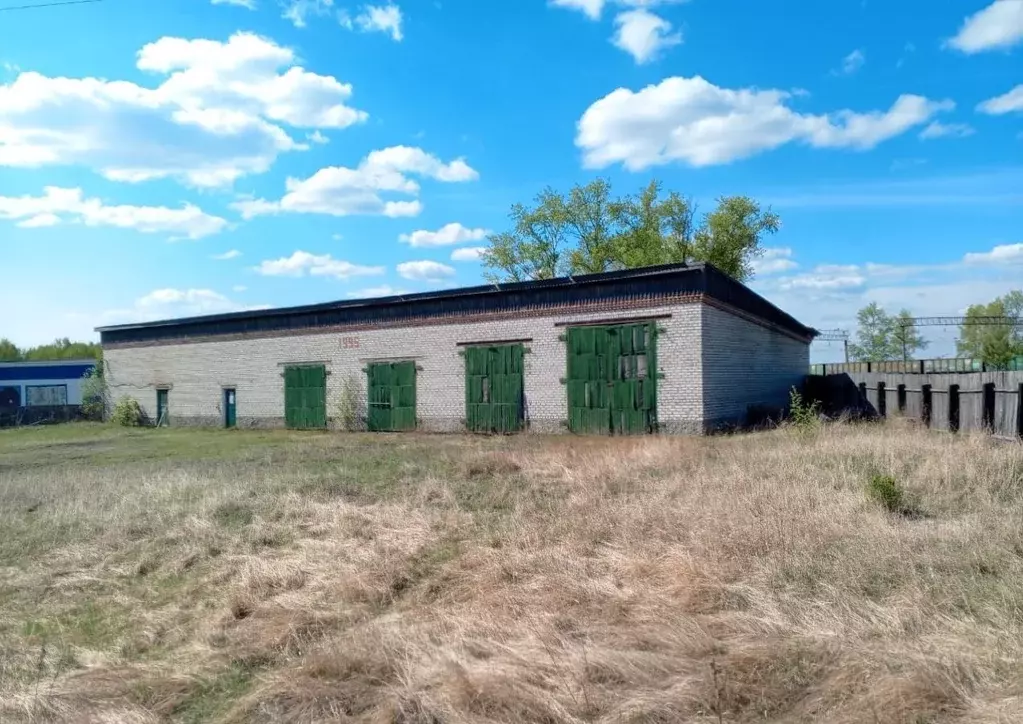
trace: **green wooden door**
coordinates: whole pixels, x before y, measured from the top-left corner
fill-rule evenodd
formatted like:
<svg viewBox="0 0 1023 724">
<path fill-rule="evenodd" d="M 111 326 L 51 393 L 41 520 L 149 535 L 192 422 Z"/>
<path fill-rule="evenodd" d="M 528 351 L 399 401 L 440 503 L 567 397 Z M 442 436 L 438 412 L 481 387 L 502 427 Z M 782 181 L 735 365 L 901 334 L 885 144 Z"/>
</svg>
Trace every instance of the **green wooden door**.
<svg viewBox="0 0 1023 724">
<path fill-rule="evenodd" d="M 295 366 L 285 368 L 285 418 L 287 427 L 295 429 L 321 429 L 327 427 L 326 402 L 326 370 L 324 366 Z"/>
<path fill-rule="evenodd" d="M 170 422 L 169 415 L 169 390 L 165 389 L 157 389 L 156 418 L 156 426 L 169 426 Z"/>
<path fill-rule="evenodd" d="M 416 367 L 413 361 L 389 363 L 372 363 L 367 367 L 368 385 L 368 429 L 372 431 L 407 431 L 416 429 Z"/>
<path fill-rule="evenodd" d="M 236 406 L 236 389 L 224 389 L 224 406 L 225 428 L 233 428 L 237 425 Z"/>
<path fill-rule="evenodd" d="M 656 430 L 656 326 L 650 323 L 569 328 L 567 337 L 568 365 L 567 387 L 570 431 L 583 434 L 642 434 Z"/>
<path fill-rule="evenodd" d="M 523 411 L 524 347 L 520 344 L 483 347 L 466 347 L 465 352 L 466 420 L 468 431 L 480 433 L 510 433 L 522 430 L 524 417 Z"/>
</svg>

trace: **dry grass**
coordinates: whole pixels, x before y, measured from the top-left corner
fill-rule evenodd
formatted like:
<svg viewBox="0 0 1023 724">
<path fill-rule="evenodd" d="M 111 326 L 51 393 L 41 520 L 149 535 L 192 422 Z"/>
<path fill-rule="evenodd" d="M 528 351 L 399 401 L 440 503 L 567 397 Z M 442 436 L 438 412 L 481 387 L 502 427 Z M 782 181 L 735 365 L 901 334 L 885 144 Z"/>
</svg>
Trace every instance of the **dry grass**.
<svg viewBox="0 0 1023 724">
<path fill-rule="evenodd" d="M 1023 448 L 976 436 L 956 438 L 892 424 L 704 439 L 501 439 L 272 435 L 144 430 L 126 435 L 99 428 L 0 434 L 0 720 L 127 722 L 609 722 L 829 722 L 833 723 L 1023 722 Z M 895 478 L 913 515 L 892 514 L 870 498 L 867 487 L 875 474 Z"/>
</svg>

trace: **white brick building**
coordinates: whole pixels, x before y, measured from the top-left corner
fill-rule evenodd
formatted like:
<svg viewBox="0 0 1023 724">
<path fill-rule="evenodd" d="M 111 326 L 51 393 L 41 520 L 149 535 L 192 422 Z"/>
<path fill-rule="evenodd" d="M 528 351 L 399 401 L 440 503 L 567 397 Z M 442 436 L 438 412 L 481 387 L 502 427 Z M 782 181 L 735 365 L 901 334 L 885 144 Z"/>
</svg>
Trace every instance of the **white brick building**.
<svg viewBox="0 0 1023 724">
<path fill-rule="evenodd" d="M 671 265 L 565 279 L 486 286 L 421 294 L 101 328 L 111 398 L 136 397 L 150 419 L 168 424 L 318 427 L 346 422 L 377 429 L 418 429 L 427 431 L 504 430 L 603 432 L 696 432 L 746 421 L 752 410 L 784 408 L 791 386 L 800 384 L 807 372 L 813 331 L 709 265 Z"/>
</svg>

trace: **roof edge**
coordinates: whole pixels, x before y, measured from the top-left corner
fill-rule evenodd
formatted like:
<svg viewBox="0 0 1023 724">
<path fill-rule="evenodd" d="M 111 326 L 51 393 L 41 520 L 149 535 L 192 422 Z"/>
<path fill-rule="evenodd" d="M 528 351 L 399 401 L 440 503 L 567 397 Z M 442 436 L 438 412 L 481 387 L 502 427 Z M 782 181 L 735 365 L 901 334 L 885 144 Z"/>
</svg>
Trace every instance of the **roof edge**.
<svg viewBox="0 0 1023 724">
<path fill-rule="evenodd" d="M 312 304 L 176 318 L 98 327 L 94 331 L 101 333 L 113 331 L 141 329 L 183 325 L 199 322 L 226 321 L 288 315 L 298 313 L 344 309 L 355 309 L 405 304 L 428 300 L 433 301 L 512 292 L 590 284 L 616 280 L 656 276 L 688 270 L 700 271 L 712 265 L 701 263 L 676 263 L 540 280 L 517 282 L 495 283 L 450 289 L 363 299 L 343 300 Z"/>
</svg>

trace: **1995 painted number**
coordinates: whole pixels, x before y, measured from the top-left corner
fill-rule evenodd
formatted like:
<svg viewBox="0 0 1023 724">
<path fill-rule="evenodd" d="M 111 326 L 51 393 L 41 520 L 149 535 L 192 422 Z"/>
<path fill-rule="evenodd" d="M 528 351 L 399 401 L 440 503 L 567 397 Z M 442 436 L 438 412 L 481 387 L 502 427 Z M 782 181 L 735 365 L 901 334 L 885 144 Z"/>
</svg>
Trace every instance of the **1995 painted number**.
<svg viewBox="0 0 1023 724">
<path fill-rule="evenodd" d="M 358 349 L 360 346 L 360 341 L 358 337 L 341 337 L 341 347 L 344 349 Z"/>
</svg>

